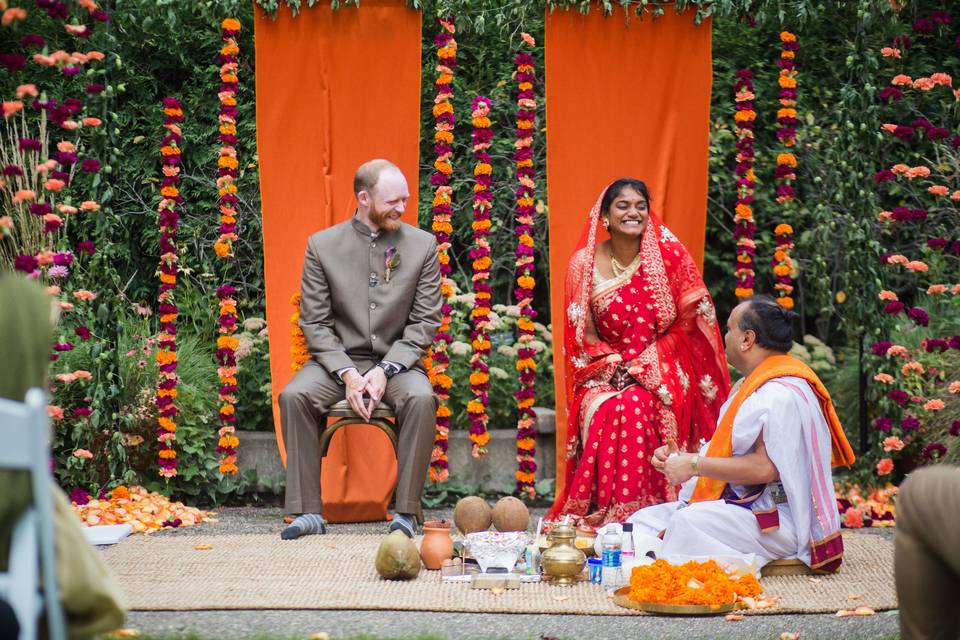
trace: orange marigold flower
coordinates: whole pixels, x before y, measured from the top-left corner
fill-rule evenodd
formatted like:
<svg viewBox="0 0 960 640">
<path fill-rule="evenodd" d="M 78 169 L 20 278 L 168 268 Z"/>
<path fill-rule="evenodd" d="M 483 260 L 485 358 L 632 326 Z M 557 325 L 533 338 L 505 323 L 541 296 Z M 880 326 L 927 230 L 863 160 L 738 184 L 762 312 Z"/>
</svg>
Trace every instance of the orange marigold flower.
<svg viewBox="0 0 960 640">
<path fill-rule="evenodd" d="M 775 235 L 789 235 L 793 234 L 793 229 L 789 224 L 783 223 L 778 225 L 775 229 Z"/>
<path fill-rule="evenodd" d="M 877 463 L 876 468 L 878 475 L 887 475 L 892 472 L 894 467 L 893 462 L 891 458 L 883 458 Z"/>
</svg>

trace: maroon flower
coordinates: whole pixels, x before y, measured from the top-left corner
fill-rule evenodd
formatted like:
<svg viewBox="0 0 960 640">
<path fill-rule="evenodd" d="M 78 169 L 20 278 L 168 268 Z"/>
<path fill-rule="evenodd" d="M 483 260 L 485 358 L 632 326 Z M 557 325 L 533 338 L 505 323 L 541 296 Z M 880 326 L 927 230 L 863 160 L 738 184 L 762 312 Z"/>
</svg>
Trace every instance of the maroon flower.
<svg viewBox="0 0 960 640">
<path fill-rule="evenodd" d="M 873 423 L 875 430 L 883 432 L 887 432 L 891 431 L 892 427 L 892 419 L 887 417 L 881 417 L 875 419 Z"/>
<path fill-rule="evenodd" d="M 882 101 L 888 102 L 900 101 L 903 97 L 903 92 L 897 87 L 889 86 L 882 89 L 878 92 L 878 98 Z"/>
<path fill-rule="evenodd" d="M 951 23 L 951 17 L 949 11 L 943 10 L 934 10 L 930 15 L 930 20 L 935 24 L 942 25 L 946 25 Z"/>
<path fill-rule="evenodd" d="M 888 169 L 883 169 L 876 172 L 874 176 L 874 179 L 877 184 L 883 183 L 882 182 L 894 180 L 896 177 L 892 171 Z"/>
<path fill-rule="evenodd" d="M 949 434 L 955 437 L 960 435 L 960 420 L 956 420 L 952 422 L 952 423 L 949 429 Z"/>
<path fill-rule="evenodd" d="M 908 317 L 918 325 L 926 327 L 929 323 L 929 317 L 926 311 L 919 307 L 910 308 L 907 313 Z"/>
<path fill-rule="evenodd" d="M 77 253 L 85 253 L 91 255 L 95 253 L 96 249 L 95 243 L 91 241 L 79 241 L 76 246 Z"/>
<path fill-rule="evenodd" d="M 909 36 L 903 35 L 898 35 L 893 40 L 893 46 L 898 47 L 904 50 L 909 50 L 912 46 L 912 40 Z"/>
<path fill-rule="evenodd" d="M 949 344 L 950 348 L 956 350 L 960 350 L 960 336 L 954 336 L 949 339 Z"/>
<path fill-rule="evenodd" d="M 7 68 L 8 70 L 12 72 L 20 70 L 24 68 L 27 60 L 26 56 L 20 54 L 4 53 L 0 55 L 0 66 Z"/>
<path fill-rule="evenodd" d="M 27 150 L 40 151 L 42 146 L 40 141 L 36 139 L 30 138 L 19 138 L 19 148 L 22 150 Z"/>
<path fill-rule="evenodd" d="M 14 264 L 14 269 L 28 274 L 34 272 L 39 266 L 37 259 L 31 255 L 22 254 L 15 257 Z"/>
<path fill-rule="evenodd" d="M 920 426 L 920 421 L 914 416 L 907 414 L 901 421 L 900 425 L 902 429 L 907 430 L 917 430 Z"/>
<path fill-rule="evenodd" d="M 58 352 L 65 352 L 73 350 L 74 346 L 72 343 L 66 342 L 64 343 L 56 343 L 53 345 L 53 349 Z"/>
<path fill-rule="evenodd" d="M 8 176 L 12 176 L 14 175 L 19 176 L 23 176 L 23 170 L 19 166 L 15 165 L 6 165 L 3 169 L 3 175 Z"/>
<path fill-rule="evenodd" d="M 913 32 L 923 35 L 928 35 L 933 33 L 935 25 L 931 19 L 921 18 L 914 21 L 912 28 Z"/>
<path fill-rule="evenodd" d="M 947 453 L 947 447 L 943 443 L 937 442 L 928 443 L 923 449 L 922 454 L 925 460 L 936 460 L 941 458 Z"/>
<path fill-rule="evenodd" d="M 884 356 L 892 345 L 892 342 L 888 341 L 875 342 L 871 347 L 873 354 L 877 356 Z"/>
<path fill-rule="evenodd" d="M 904 308 L 905 306 L 902 302 L 894 300 L 896 301 L 891 301 L 886 304 L 883 310 L 884 313 L 894 315 L 900 313 Z"/>
<path fill-rule="evenodd" d="M 948 245 L 950 243 L 945 238 L 939 237 L 932 237 L 927 240 L 927 246 L 934 249 L 942 248 Z"/>
<path fill-rule="evenodd" d="M 931 140 L 935 140 L 944 139 L 948 137 L 950 133 L 948 129 L 941 127 L 933 127 L 935 128 L 928 129 L 926 133 L 927 138 Z"/>
<path fill-rule="evenodd" d="M 25 49 L 31 46 L 35 46 L 41 49 L 45 44 L 45 40 L 41 35 L 31 33 L 26 35 L 22 37 L 20 41 L 20 45 Z"/>
<path fill-rule="evenodd" d="M 899 405 L 904 406 L 908 403 L 910 399 L 910 395 L 903 391 L 899 389 L 893 389 L 888 393 L 888 397 L 893 401 Z"/>
<path fill-rule="evenodd" d="M 81 164 L 81 170 L 86 173 L 97 173 L 100 171 L 101 165 L 99 161 L 95 159 L 84 159 Z"/>
<path fill-rule="evenodd" d="M 80 488 L 75 488 L 70 491 L 69 497 L 72 502 L 78 505 L 84 505 L 89 502 L 91 497 L 89 492 L 87 490 Z"/>
<path fill-rule="evenodd" d="M 86 326 L 80 325 L 75 328 L 74 332 L 81 340 L 85 341 L 90 339 L 91 335 L 91 331 Z"/>
<path fill-rule="evenodd" d="M 904 140 L 909 140 L 913 138 L 915 133 L 915 129 L 909 126 L 903 125 L 897 125 L 893 132 L 893 136 L 899 139 Z"/>
<path fill-rule="evenodd" d="M 79 418 L 84 417 L 89 417 L 92 413 L 92 409 L 89 407 L 79 407 L 74 409 L 73 414 L 74 416 Z"/>
<path fill-rule="evenodd" d="M 85 87 L 85 92 L 92 95 L 96 94 L 100 94 L 104 89 L 104 85 L 97 83 L 90 83 Z"/>
</svg>

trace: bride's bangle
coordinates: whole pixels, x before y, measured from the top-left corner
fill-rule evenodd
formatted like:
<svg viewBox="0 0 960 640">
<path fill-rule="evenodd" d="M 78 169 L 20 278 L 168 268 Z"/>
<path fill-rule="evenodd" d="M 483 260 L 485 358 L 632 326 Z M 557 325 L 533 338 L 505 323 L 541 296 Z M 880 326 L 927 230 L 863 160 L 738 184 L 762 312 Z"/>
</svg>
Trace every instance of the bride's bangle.
<svg viewBox="0 0 960 640">
<path fill-rule="evenodd" d="M 700 457 L 697 453 L 691 457 L 691 470 L 694 475 L 699 475 L 698 466 Z"/>
</svg>

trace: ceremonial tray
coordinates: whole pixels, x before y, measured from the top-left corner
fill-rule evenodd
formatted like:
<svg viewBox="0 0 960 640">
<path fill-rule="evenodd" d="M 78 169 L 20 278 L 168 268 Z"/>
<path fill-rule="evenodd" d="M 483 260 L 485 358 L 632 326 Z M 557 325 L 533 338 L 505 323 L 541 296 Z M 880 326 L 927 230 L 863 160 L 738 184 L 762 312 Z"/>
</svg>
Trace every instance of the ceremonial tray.
<svg viewBox="0 0 960 640">
<path fill-rule="evenodd" d="M 675 605 L 633 601 L 628 597 L 629 587 L 622 587 L 614 592 L 613 602 L 618 606 L 642 611 L 653 614 L 666 615 L 716 615 L 728 613 L 735 609 L 736 604 L 732 602 L 718 605 Z"/>
</svg>

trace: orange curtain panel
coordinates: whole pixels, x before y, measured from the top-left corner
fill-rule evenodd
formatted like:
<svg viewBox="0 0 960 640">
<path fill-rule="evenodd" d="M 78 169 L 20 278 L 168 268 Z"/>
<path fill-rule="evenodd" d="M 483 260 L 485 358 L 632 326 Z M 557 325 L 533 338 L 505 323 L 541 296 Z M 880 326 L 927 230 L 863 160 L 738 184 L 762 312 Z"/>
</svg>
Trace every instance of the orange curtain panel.
<svg viewBox="0 0 960 640">
<path fill-rule="evenodd" d="M 691 12 L 677 16 L 670 8 L 660 19 L 627 17 L 619 6 L 609 17 L 595 4 L 587 16 L 571 10 L 547 12 L 545 36 L 545 69 L 551 294 L 551 318 L 557 333 L 554 338 L 555 378 L 557 393 L 557 478 L 560 485 L 565 477 L 567 424 L 562 343 L 563 293 L 565 268 L 590 210 L 603 188 L 615 179 L 627 176 L 643 179 L 651 190 L 652 206 L 698 262 L 702 263 L 707 199 L 709 116 L 711 89 L 711 23 L 694 26 Z"/>
<path fill-rule="evenodd" d="M 255 7 L 257 139 L 262 203 L 266 308 L 269 333 L 275 426 L 281 457 L 286 462 L 276 398 L 291 377 L 291 297 L 298 291 L 307 236 L 352 216 L 356 204 L 352 189 L 353 172 L 364 161 L 378 157 L 390 159 L 404 171 L 412 190 L 405 221 L 416 226 L 421 56 L 421 15 L 402 0 L 364 0 L 361 8 L 346 6 L 335 11 L 322 2 L 295 17 L 283 6 L 275 20 Z M 345 428 L 336 434 L 322 468 L 324 514 L 331 521 L 356 521 L 384 519 L 397 471 L 388 438 L 374 427 L 364 425 Z"/>
</svg>

